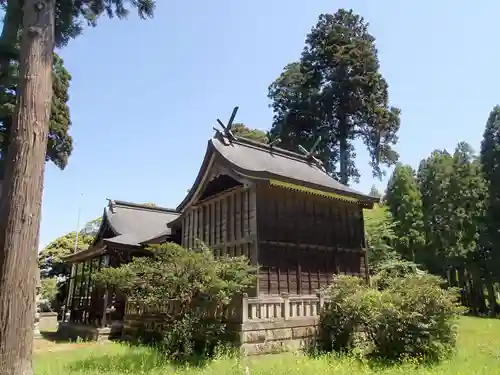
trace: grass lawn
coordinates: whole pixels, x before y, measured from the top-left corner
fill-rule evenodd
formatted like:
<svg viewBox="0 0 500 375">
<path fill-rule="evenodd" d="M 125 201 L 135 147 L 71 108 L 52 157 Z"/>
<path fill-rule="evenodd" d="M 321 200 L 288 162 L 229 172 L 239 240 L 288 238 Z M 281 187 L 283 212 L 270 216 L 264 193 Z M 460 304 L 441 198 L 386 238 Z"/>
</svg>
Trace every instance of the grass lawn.
<svg viewBox="0 0 500 375">
<path fill-rule="evenodd" d="M 311 359 L 301 355 L 287 354 L 248 358 L 216 360 L 200 368 L 178 368 L 171 366 L 161 357 L 154 352 L 143 348 L 131 348 L 117 344 L 100 344 L 96 343 L 82 344 L 56 344 L 39 341 L 36 346 L 34 363 L 35 375 L 69 375 L 73 374 L 90 375 L 117 375 L 121 374 L 148 375 L 172 374 L 183 375 L 199 374 L 216 375 L 244 374 L 247 365 L 251 375 L 333 374 L 337 375 L 360 374 L 414 375 L 418 374 L 447 375 L 500 375 L 500 320 L 465 317 L 461 319 L 458 352 L 453 358 L 434 367 L 417 367 L 410 365 L 395 366 L 384 368 L 375 368 L 367 364 L 361 364 L 351 359 Z"/>
</svg>

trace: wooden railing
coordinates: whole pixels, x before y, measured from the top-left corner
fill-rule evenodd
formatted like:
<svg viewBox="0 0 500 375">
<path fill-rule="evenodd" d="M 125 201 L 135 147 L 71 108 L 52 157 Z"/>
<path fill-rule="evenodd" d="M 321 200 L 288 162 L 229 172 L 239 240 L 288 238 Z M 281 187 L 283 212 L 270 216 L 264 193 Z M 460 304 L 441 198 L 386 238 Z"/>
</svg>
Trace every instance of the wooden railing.
<svg viewBox="0 0 500 375">
<path fill-rule="evenodd" d="M 228 306 L 210 308 L 210 314 L 219 317 L 224 317 L 233 322 L 245 323 L 252 322 L 272 322 L 282 320 L 291 320 L 317 317 L 325 305 L 325 298 L 321 295 L 291 296 L 284 294 L 276 297 L 270 296 L 250 297 L 244 295 L 236 300 Z M 130 301 L 127 303 L 125 316 L 167 315 L 172 316 L 179 312 L 179 302 L 175 300 L 168 300 L 160 307 Z"/>
</svg>

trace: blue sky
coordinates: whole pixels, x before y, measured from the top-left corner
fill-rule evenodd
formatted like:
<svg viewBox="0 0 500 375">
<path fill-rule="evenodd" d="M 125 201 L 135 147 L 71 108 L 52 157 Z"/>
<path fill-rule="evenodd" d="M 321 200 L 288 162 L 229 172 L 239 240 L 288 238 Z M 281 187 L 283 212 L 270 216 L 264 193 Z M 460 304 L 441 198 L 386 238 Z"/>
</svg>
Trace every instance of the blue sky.
<svg viewBox="0 0 500 375">
<path fill-rule="evenodd" d="M 88 30 L 60 53 L 73 77 L 70 103 L 75 150 L 66 169 L 62 172 L 49 163 L 46 171 L 40 243 L 42 247 L 58 236 L 76 229 L 78 206 L 81 205 L 81 223 L 100 216 L 108 198 L 140 202 L 153 202 L 161 206 L 176 207 L 194 181 L 217 117 L 227 121 L 233 106 L 241 106 L 236 120 L 252 127 L 266 129 L 271 125 L 272 113 L 268 106 L 267 87 L 280 73 L 284 65 L 298 58 L 303 47 L 305 35 L 315 23 L 320 13 L 334 12 L 341 7 L 352 8 L 370 22 L 370 30 L 377 40 L 382 71 L 389 83 L 391 103 L 403 109 L 398 149 L 402 162 L 415 166 L 435 148 L 453 149 L 458 141 L 466 141 L 478 149 L 489 110 L 500 101 L 497 89 L 500 85 L 498 44 L 500 3 L 490 0 L 473 3 L 459 0 L 423 1 L 337 1 L 315 0 L 308 1 L 258 0 L 249 2 L 222 0 L 208 2 L 198 1 L 163 0 L 158 2 L 155 19 L 141 22 L 135 16 L 126 21 L 103 20 L 97 28 Z M 374 183 L 383 190 L 387 180 L 377 181 L 372 178 L 366 153 L 359 147 L 358 162 L 362 175 L 358 189 L 367 192 Z"/>
</svg>

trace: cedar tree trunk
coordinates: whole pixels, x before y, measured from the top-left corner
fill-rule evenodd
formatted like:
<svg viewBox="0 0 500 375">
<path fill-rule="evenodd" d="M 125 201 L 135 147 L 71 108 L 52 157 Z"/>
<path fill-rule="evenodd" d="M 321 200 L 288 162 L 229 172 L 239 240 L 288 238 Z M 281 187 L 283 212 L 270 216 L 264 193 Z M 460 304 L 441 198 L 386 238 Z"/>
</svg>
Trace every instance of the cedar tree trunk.
<svg viewBox="0 0 500 375">
<path fill-rule="evenodd" d="M 23 31 L 20 56 L 20 78 L 16 110 L 10 137 L 10 143 L 6 159 L 5 178 L 0 199 L 0 374 L 5 375 L 33 375 L 32 364 L 33 329 L 35 310 L 35 279 L 44 167 L 52 92 L 52 57 L 54 45 L 54 0 L 24 0 Z"/>
</svg>

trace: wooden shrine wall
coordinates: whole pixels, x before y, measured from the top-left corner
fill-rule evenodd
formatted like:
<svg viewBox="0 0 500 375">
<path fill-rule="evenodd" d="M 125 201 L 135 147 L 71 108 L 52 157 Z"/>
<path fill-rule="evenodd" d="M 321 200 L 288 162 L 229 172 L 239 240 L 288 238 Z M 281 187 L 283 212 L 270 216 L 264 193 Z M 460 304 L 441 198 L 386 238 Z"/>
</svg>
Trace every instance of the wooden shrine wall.
<svg viewBox="0 0 500 375">
<path fill-rule="evenodd" d="M 239 186 L 199 202 L 193 206 L 189 207 L 183 215 L 182 224 L 182 246 L 192 248 L 196 246 L 196 240 L 200 240 L 214 251 L 216 256 L 226 254 L 232 256 L 245 255 L 252 260 L 253 264 L 257 263 L 256 234 L 256 209 L 255 190 L 247 187 Z"/>
<path fill-rule="evenodd" d="M 313 294 L 322 286 L 329 283 L 335 274 L 365 275 L 364 235 L 362 209 L 356 204 L 294 191 L 287 189 L 263 185 L 258 187 L 257 194 L 258 234 L 259 239 L 258 262 L 260 266 L 259 279 L 259 294 L 279 294 L 285 292 L 292 294 Z"/>
</svg>

